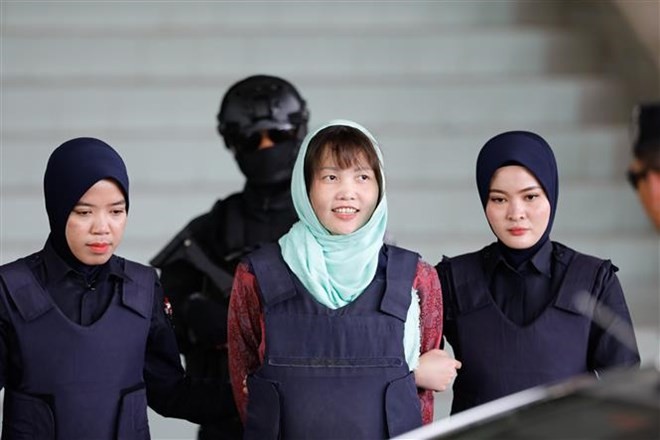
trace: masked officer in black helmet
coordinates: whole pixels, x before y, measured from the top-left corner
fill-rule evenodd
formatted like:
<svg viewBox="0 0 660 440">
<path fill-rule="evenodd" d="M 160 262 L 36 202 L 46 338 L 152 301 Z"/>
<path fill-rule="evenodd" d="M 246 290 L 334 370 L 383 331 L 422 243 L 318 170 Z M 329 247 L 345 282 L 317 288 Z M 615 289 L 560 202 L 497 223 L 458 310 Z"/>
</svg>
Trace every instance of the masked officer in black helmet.
<svg viewBox="0 0 660 440">
<path fill-rule="evenodd" d="M 217 117 L 218 131 L 233 154 L 246 180 L 244 190 L 217 201 L 209 212 L 194 218 L 150 263 L 161 270 L 161 283 L 173 306 L 175 327 L 181 352 L 185 355 L 187 373 L 193 376 L 220 377 L 229 381 L 227 351 L 227 312 L 234 271 L 241 257 L 262 243 L 275 241 L 288 231 L 297 218 L 290 195 L 290 183 L 293 165 L 302 140 L 306 134 L 309 114 L 305 101 L 292 84 L 278 77 L 259 75 L 246 78 L 233 85 L 225 94 Z M 233 412 L 226 418 L 213 425 L 201 425 L 198 439 L 242 438 L 242 426 L 237 413 Z"/>
</svg>

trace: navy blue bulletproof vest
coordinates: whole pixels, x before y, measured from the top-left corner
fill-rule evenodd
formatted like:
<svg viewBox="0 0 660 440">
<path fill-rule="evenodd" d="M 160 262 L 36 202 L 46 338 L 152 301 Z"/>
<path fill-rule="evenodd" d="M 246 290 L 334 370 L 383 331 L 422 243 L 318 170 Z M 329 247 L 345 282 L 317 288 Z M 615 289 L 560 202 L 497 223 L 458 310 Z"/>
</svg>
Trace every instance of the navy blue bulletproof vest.
<svg viewBox="0 0 660 440">
<path fill-rule="evenodd" d="M 42 289 L 23 259 L 2 267 L 0 274 L 16 307 L 7 307 L 15 330 L 23 368 L 21 377 L 5 389 L 3 433 L 3 440 L 33 438 L 43 440 L 93 439 L 97 440 L 114 439 L 149 439 L 146 393 L 143 382 L 143 369 L 146 343 L 151 319 L 155 280 L 153 269 L 125 260 L 125 270 L 128 279 L 124 281 L 122 295 L 116 293 L 104 314 L 90 326 L 81 326 L 69 320 L 57 307 L 47 292 Z"/>
<path fill-rule="evenodd" d="M 248 258 L 259 284 L 265 323 L 265 358 L 262 367 L 248 378 L 249 400 L 245 439 L 375 439 L 391 437 L 421 426 L 421 407 L 413 377 L 406 362 L 403 347 L 404 325 L 411 299 L 411 292 L 419 257 L 413 252 L 386 245 L 375 278 L 358 298 L 344 307 L 333 310 L 318 303 L 288 268 L 277 244 L 269 244 L 255 251 Z"/>
<path fill-rule="evenodd" d="M 449 341 L 462 365 L 453 387 L 454 395 L 451 413 L 456 413 L 501 397 L 535 386 L 550 383 L 588 372 L 587 357 L 592 310 L 585 315 L 575 305 L 576 295 L 581 292 L 590 292 L 603 261 L 565 248 L 574 255 L 568 267 L 555 299 L 536 320 L 526 326 L 519 326 L 508 319 L 495 303 L 489 290 L 488 281 L 481 267 L 482 252 L 471 253 L 450 259 L 456 305 L 456 341 Z"/>
</svg>

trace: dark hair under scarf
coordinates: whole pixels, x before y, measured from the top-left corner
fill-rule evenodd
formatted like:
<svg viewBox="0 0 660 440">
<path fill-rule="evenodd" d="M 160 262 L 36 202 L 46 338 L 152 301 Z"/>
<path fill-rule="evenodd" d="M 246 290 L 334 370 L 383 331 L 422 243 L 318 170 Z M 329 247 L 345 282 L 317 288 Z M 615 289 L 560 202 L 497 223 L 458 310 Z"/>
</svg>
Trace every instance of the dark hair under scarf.
<svg viewBox="0 0 660 440">
<path fill-rule="evenodd" d="M 477 160 L 476 172 L 477 186 L 484 211 L 488 200 L 491 181 L 494 174 L 501 167 L 511 165 L 520 165 L 524 167 L 534 175 L 544 190 L 550 204 L 551 210 L 548 226 L 541 237 L 532 247 L 525 249 L 513 249 L 506 246 L 498 239 L 498 243 L 503 254 L 509 263 L 516 267 L 533 256 L 537 251 L 549 238 L 556 211 L 558 199 L 558 174 L 556 161 L 552 150 L 548 143 L 540 136 L 534 133 L 525 131 L 510 131 L 498 135 L 490 139 L 481 150 Z"/>
<path fill-rule="evenodd" d="M 50 230 L 49 240 L 57 253 L 74 269 L 86 275 L 95 267 L 83 264 L 73 255 L 67 243 L 65 233 L 68 217 L 74 207 L 87 190 L 97 182 L 104 179 L 112 179 L 118 184 L 125 198 L 127 211 L 129 203 L 128 193 L 129 181 L 126 168 L 122 159 L 114 149 L 103 141 L 93 138 L 82 137 L 67 141 L 54 150 L 49 158 L 44 177 L 44 191 L 46 210 L 49 218 Z"/>
</svg>

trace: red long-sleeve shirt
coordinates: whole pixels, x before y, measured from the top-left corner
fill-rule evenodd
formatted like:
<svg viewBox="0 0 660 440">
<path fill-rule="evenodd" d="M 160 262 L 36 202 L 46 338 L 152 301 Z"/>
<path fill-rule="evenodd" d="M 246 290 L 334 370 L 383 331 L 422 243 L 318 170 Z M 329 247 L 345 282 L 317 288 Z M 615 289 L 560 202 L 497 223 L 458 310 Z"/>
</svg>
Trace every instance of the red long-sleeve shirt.
<svg viewBox="0 0 660 440">
<path fill-rule="evenodd" d="M 265 328 L 261 305 L 257 280 L 245 262 L 237 266 L 229 308 L 228 325 L 229 366 L 233 392 L 239 412 L 244 422 L 246 420 L 248 396 L 243 392 L 243 382 L 247 375 L 257 370 L 263 364 L 265 352 Z M 420 315 L 421 353 L 438 347 L 442 337 L 442 296 L 440 283 L 435 268 L 420 259 L 412 287 L 417 290 L 420 301 Z M 422 410 L 423 423 L 430 423 L 433 419 L 433 391 L 418 389 Z"/>
</svg>

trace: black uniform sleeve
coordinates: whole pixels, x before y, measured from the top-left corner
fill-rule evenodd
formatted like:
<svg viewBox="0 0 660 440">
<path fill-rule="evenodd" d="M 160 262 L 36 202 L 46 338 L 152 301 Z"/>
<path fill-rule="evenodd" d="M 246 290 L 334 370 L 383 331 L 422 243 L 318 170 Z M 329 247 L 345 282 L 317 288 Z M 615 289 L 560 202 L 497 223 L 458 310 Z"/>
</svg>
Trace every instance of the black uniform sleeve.
<svg viewBox="0 0 660 440">
<path fill-rule="evenodd" d="M 194 423 L 203 424 L 236 415 L 230 385 L 214 379 L 194 378 L 185 376 L 171 323 L 165 313 L 162 287 L 157 283 L 154 296 L 153 310 L 145 357 L 144 376 L 149 406 L 162 416 L 186 419 Z"/>
<path fill-rule="evenodd" d="M 0 279 L 0 295 L 3 299 L 0 299 L 0 391 L 4 388 L 6 384 L 9 365 L 9 358 L 10 334 L 12 330 L 12 326 L 7 312 L 5 308 L 4 298 L 8 298 L 5 289 L 4 284 Z"/>
<path fill-rule="evenodd" d="M 174 331 L 181 353 L 187 354 L 191 347 L 191 341 L 189 337 L 188 306 L 188 302 L 191 296 L 195 292 L 200 292 L 202 288 L 203 275 L 187 262 L 183 260 L 178 260 L 162 266 L 160 276 L 160 280 L 162 284 L 165 294 L 172 303 Z"/>
<path fill-rule="evenodd" d="M 450 260 L 448 257 L 444 256 L 441 262 L 435 266 L 441 284 L 443 299 L 443 334 L 445 339 L 453 346 L 454 340 L 456 334 L 455 319 L 455 294 L 452 277 Z M 444 347 L 444 340 L 442 346 Z"/>
<path fill-rule="evenodd" d="M 640 358 L 630 315 L 619 280 L 615 273 L 618 269 L 607 260 L 600 268 L 593 291 L 594 296 L 597 300 L 593 315 L 589 341 L 588 365 L 590 369 L 601 372 L 607 369 L 615 367 L 638 366 L 640 362 Z"/>
</svg>

